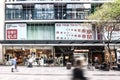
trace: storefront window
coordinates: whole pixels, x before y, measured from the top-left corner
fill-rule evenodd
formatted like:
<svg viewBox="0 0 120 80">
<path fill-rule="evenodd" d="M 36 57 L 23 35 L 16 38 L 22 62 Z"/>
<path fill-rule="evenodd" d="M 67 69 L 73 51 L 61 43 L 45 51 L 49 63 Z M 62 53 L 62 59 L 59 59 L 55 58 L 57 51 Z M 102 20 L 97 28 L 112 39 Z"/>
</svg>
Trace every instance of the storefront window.
<svg viewBox="0 0 120 80">
<path fill-rule="evenodd" d="M 5 65 L 11 65 L 12 64 L 11 60 L 13 57 L 17 57 L 17 61 L 18 65 L 26 65 L 27 66 L 28 65 L 28 61 L 30 57 L 31 56 L 33 60 L 33 65 L 46 66 L 50 65 L 49 64 L 49 59 L 51 58 L 53 61 L 52 47 L 48 47 L 34 46 L 31 47 L 29 44 L 29 46 L 22 46 L 18 45 L 20 46 L 7 46 L 3 47 L 5 48 L 4 56 L 2 57 L 4 57 L 4 61 Z M 43 58 L 43 61 L 40 60 Z M 43 64 L 40 64 L 41 61 Z M 24 47 L 24 49 L 22 48 Z"/>
</svg>

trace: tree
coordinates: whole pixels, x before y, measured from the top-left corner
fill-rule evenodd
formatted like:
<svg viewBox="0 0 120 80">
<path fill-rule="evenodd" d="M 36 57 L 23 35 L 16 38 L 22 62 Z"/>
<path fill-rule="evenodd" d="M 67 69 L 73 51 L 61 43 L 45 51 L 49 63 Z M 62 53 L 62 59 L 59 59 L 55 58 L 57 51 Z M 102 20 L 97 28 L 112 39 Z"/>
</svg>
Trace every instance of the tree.
<svg viewBox="0 0 120 80">
<path fill-rule="evenodd" d="M 92 20 L 94 21 L 91 23 L 96 25 L 98 30 L 100 31 L 103 36 L 104 42 L 104 44 L 107 39 L 107 42 L 105 47 L 108 51 L 110 56 L 110 60 L 109 58 L 110 62 L 110 68 L 112 65 L 112 58 L 111 56 L 112 52 L 110 48 L 110 42 L 113 40 L 117 39 L 116 38 L 114 39 L 113 35 L 115 35 L 112 33 L 115 33 L 117 29 L 120 25 L 118 24 L 120 21 L 120 0 L 116 0 L 115 2 L 104 3 L 102 6 L 98 7 L 97 7 L 96 11 L 87 18 L 87 19 Z"/>
</svg>

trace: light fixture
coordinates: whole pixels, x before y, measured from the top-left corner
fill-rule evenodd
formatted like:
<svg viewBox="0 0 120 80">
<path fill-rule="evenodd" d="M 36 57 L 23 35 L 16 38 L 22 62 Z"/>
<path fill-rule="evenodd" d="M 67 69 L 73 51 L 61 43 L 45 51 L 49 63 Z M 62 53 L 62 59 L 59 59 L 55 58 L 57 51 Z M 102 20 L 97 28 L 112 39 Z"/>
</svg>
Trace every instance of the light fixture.
<svg viewBox="0 0 120 80">
<path fill-rule="evenodd" d="M 74 52 L 89 52 L 89 50 L 87 49 L 75 49 Z"/>
</svg>

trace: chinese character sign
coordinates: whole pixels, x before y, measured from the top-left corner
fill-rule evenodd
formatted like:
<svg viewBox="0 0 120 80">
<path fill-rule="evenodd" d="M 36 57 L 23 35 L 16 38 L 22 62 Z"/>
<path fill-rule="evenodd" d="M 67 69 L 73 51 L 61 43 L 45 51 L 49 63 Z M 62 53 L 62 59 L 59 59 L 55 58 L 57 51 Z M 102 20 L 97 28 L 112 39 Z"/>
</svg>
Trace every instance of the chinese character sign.
<svg viewBox="0 0 120 80">
<path fill-rule="evenodd" d="M 91 24 L 79 23 L 56 23 L 55 26 L 55 39 L 58 40 L 92 40 L 93 38 L 92 25 Z"/>
<path fill-rule="evenodd" d="M 7 39 L 17 39 L 17 29 L 8 29 L 7 32 Z"/>
<path fill-rule="evenodd" d="M 26 29 L 26 24 L 22 23 L 18 23 L 20 24 L 6 24 L 6 40 L 24 40 L 28 37 L 25 36 L 27 35 L 26 32 L 27 32 Z"/>
</svg>

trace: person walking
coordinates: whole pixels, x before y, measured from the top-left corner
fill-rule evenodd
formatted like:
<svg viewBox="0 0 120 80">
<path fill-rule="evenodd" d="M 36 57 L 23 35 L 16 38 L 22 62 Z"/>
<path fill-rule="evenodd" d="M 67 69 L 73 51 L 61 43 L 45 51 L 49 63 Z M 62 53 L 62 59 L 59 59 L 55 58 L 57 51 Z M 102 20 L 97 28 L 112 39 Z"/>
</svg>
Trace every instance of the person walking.
<svg viewBox="0 0 120 80">
<path fill-rule="evenodd" d="M 12 58 L 12 65 L 11 72 L 14 72 L 14 70 L 18 71 L 17 68 L 17 57 L 13 57 L 15 58 Z"/>
<path fill-rule="evenodd" d="M 95 69 L 99 68 L 98 67 L 98 62 L 99 64 L 98 57 L 95 57 L 94 62 Z"/>
<path fill-rule="evenodd" d="M 32 62 L 33 64 L 33 58 L 31 57 L 29 57 L 28 63 L 28 67 L 32 67 L 31 68 L 33 67 Z"/>
<path fill-rule="evenodd" d="M 77 60 L 76 63 L 75 68 L 73 70 L 73 76 L 72 80 L 87 80 L 87 79 L 84 75 L 82 68 L 82 61 L 81 60 Z"/>
<path fill-rule="evenodd" d="M 40 64 L 43 68 L 44 64 L 44 58 L 42 56 L 40 60 Z"/>
<path fill-rule="evenodd" d="M 92 60 L 93 59 L 89 59 L 88 68 L 89 69 L 92 71 L 94 71 Z"/>
</svg>

